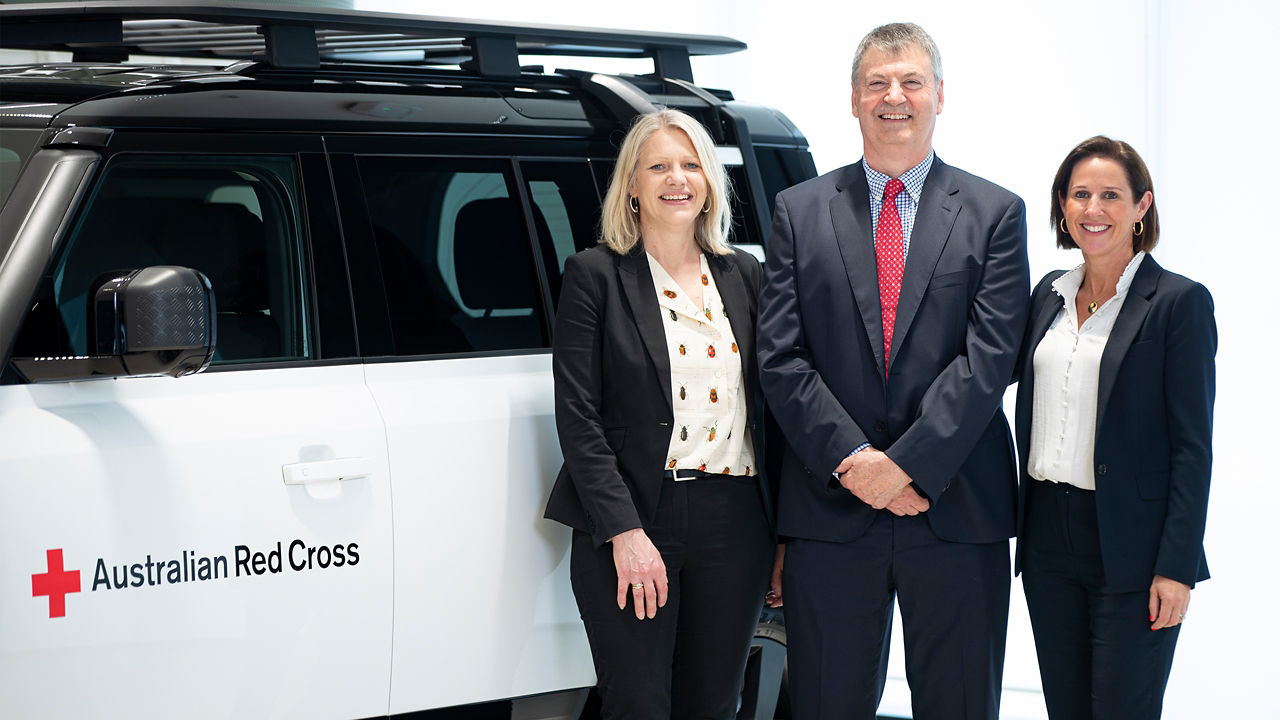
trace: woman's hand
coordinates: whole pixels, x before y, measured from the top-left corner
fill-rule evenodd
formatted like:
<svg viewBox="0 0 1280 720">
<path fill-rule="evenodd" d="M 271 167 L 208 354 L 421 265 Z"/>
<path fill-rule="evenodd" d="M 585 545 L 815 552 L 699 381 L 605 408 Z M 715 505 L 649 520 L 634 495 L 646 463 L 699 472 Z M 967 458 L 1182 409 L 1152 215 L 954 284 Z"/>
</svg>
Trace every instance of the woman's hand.
<svg viewBox="0 0 1280 720">
<path fill-rule="evenodd" d="M 659 608 L 665 606 L 668 594 L 668 583 L 665 565 L 659 552 L 641 528 L 636 528 L 619 534 L 610 539 L 613 546 L 613 556 L 618 579 L 617 601 L 619 609 L 625 609 L 628 594 L 633 595 L 635 612 L 638 619 L 653 618 Z"/>
<path fill-rule="evenodd" d="M 782 581 L 781 578 L 783 569 L 786 545 L 779 543 L 776 549 L 775 561 L 773 567 L 770 580 L 770 588 L 766 594 L 766 605 L 772 608 L 783 607 Z"/>
<path fill-rule="evenodd" d="M 1156 574 L 1149 592 L 1149 613 L 1153 631 L 1181 624 L 1189 608 L 1190 586 Z"/>
</svg>

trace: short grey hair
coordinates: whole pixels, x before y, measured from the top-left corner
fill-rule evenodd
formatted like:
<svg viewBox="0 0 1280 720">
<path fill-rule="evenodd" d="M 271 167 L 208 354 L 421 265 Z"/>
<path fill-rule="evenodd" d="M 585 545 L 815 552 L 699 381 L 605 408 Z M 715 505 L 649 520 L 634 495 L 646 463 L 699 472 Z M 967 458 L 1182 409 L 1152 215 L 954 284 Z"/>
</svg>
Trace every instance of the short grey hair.
<svg viewBox="0 0 1280 720">
<path fill-rule="evenodd" d="M 930 58 L 935 83 L 941 83 L 943 76 L 940 52 L 933 40 L 924 29 L 913 23 L 892 23 L 877 27 L 867 34 L 858 45 L 852 67 L 851 79 L 854 86 L 858 84 L 860 71 L 865 54 L 872 48 L 894 55 L 901 54 L 913 46 L 922 49 Z"/>
</svg>

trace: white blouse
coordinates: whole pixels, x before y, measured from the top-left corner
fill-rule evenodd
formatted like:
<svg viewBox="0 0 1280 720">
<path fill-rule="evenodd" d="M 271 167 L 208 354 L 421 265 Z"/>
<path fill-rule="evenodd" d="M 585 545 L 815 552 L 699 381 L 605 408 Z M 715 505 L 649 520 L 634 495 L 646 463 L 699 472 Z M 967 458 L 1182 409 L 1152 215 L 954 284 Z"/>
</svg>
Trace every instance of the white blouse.
<svg viewBox="0 0 1280 720">
<path fill-rule="evenodd" d="M 674 412 L 674 426 L 665 465 L 665 469 L 695 469 L 718 474 L 753 476 L 758 470 L 747 422 L 746 401 L 738 346 L 705 256 L 700 257 L 702 290 L 701 308 L 672 278 L 653 257 L 646 254 L 662 314 L 671 368 L 672 405 Z"/>
<path fill-rule="evenodd" d="M 1093 461 L 1097 415 L 1100 364 L 1106 344 L 1136 272 L 1146 254 L 1140 251 L 1125 268 L 1116 286 L 1116 293 L 1081 324 L 1077 323 L 1076 298 L 1084 277 L 1084 265 L 1080 266 L 1054 280 L 1052 287 L 1064 300 L 1064 307 L 1037 346 L 1033 357 L 1034 381 L 1028 472 L 1033 479 L 1069 484 L 1087 490 L 1096 490 Z"/>
</svg>

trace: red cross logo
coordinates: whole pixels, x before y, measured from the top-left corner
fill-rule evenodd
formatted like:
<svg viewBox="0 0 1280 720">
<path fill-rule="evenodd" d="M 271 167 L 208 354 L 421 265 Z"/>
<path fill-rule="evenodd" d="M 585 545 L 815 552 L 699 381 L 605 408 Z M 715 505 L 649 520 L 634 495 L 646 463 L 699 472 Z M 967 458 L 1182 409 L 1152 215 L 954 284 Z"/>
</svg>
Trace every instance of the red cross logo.
<svg viewBox="0 0 1280 720">
<path fill-rule="evenodd" d="M 66 571 L 63 566 L 63 549 L 47 549 L 47 573 L 32 574 L 32 589 L 33 597 L 48 596 L 49 618 L 65 616 L 66 594 L 80 592 L 80 570 Z"/>
</svg>

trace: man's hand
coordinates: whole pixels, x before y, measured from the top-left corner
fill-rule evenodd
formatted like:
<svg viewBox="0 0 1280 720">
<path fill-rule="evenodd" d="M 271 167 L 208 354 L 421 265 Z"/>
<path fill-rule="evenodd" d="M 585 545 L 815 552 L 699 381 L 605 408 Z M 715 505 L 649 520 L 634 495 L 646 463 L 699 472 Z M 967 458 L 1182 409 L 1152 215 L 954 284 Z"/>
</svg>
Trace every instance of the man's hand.
<svg viewBox="0 0 1280 720">
<path fill-rule="evenodd" d="M 915 491 L 908 488 L 911 478 L 884 453 L 871 447 L 844 459 L 836 469 L 840 484 L 864 502 L 876 509 L 884 509 L 892 502 L 901 497 L 904 490 L 915 496 Z M 897 506 L 903 510 L 907 505 L 905 499 Z M 911 503 L 910 507 L 917 507 L 916 503 Z"/>
<path fill-rule="evenodd" d="M 899 516 L 913 516 L 927 511 L 930 506 L 929 500 L 922 496 L 912 487 L 905 487 L 898 494 L 885 508 Z"/>
</svg>

